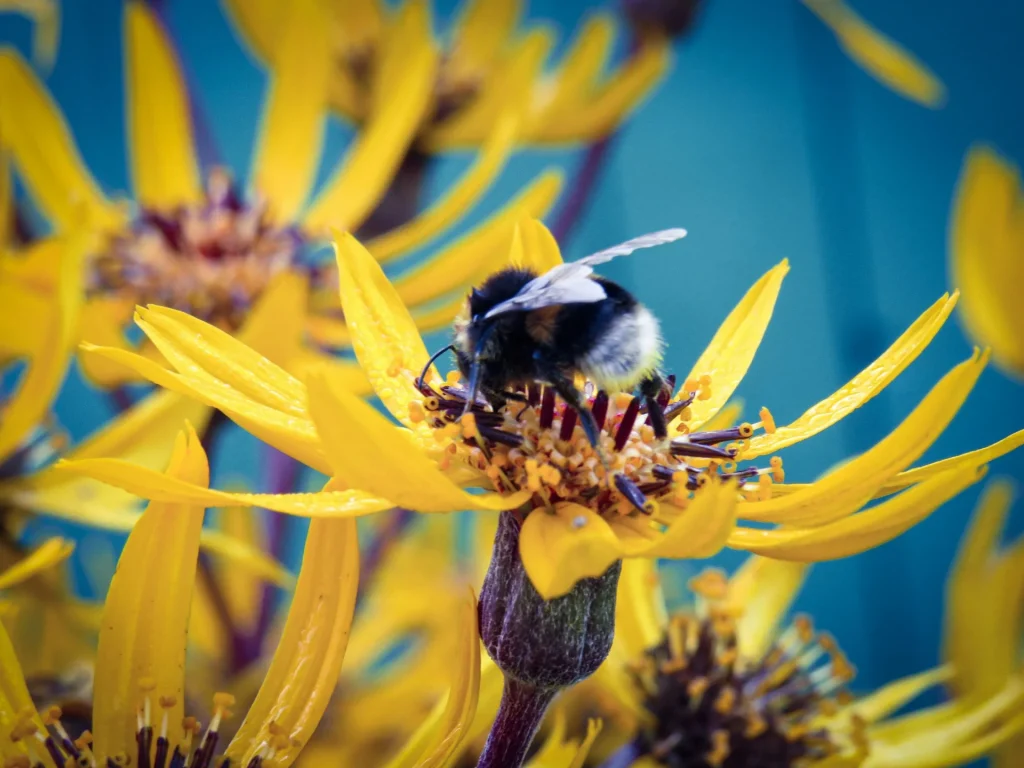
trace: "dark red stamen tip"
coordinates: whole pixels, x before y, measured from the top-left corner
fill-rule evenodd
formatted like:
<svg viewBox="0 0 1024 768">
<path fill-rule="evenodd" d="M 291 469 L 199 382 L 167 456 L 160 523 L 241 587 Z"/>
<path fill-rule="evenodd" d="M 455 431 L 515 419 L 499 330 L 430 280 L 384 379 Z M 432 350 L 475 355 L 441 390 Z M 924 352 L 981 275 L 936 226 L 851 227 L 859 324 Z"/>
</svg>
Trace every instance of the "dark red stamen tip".
<svg viewBox="0 0 1024 768">
<path fill-rule="evenodd" d="M 596 395 L 591 406 L 591 411 L 598 431 L 603 429 L 608 410 L 609 400 L 609 396 L 605 391 L 601 390 Z"/>
<path fill-rule="evenodd" d="M 626 444 L 634 426 L 640 407 L 640 400 L 634 397 L 630 402 L 623 414 L 622 418 L 615 436 L 615 451 L 620 451 Z"/>
<path fill-rule="evenodd" d="M 555 390 L 551 387 L 545 387 L 543 391 L 540 416 L 539 422 L 542 429 L 546 429 L 550 428 L 553 422 L 556 395 Z"/>
<path fill-rule="evenodd" d="M 573 408 L 567 406 L 564 411 L 559 434 L 561 440 L 566 441 L 571 438 L 578 419 L 577 411 Z"/>
</svg>

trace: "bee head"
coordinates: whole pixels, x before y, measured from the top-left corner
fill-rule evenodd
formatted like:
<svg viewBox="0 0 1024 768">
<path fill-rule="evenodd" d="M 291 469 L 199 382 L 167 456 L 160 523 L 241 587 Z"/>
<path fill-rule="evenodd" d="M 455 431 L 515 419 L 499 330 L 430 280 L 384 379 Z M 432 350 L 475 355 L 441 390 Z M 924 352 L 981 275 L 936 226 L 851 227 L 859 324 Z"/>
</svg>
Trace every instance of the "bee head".
<svg viewBox="0 0 1024 768">
<path fill-rule="evenodd" d="M 457 318 L 454 324 L 454 345 L 465 355 L 470 358 L 486 358 L 486 342 L 496 322 L 501 321 L 483 319 L 487 312 L 492 308 L 516 295 L 523 287 L 538 275 L 531 270 L 511 267 L 495 273 L 478 287 L 474 287 L 470 292 L 464 313 Z"/>
</svg>

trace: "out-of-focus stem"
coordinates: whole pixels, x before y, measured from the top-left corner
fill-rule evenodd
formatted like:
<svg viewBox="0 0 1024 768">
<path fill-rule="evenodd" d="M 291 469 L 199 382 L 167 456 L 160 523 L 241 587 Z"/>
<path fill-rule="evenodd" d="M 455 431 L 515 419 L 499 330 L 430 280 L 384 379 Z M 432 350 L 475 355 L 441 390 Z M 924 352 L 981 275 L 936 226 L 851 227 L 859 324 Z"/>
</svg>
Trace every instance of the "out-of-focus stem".
<svg viewBox="0 0 1024 768">
<path fill-rule="evenodd" d="M 506 676 L 500 706 L 476 768 L 519 768 L 523 763 L 531 743 L 558 688 L 540 688 Z"/>
<path fill-rule="evenodd" d="M 595 188 L 615 134 L 613 133 L 590 145 L 585 152 L 583 159 L 565 198 L 558 211 L 551 233 L 559 243 L 565 243 L 578 223 Z"/>
</svg>

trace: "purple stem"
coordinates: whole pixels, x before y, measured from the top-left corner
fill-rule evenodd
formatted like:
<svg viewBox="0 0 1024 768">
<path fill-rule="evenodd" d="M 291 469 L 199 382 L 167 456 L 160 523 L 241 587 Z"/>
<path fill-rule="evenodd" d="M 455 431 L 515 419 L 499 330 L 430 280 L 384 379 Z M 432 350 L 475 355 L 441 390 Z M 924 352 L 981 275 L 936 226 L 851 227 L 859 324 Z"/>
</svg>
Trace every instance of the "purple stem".
<svg viewBox="0 0 1024 768">
<path fill-rule="evenodd" d="M 535 735 L 553 698 L 557 692 L 557 688 L 541 688 L 506 677 L 500 707 L 476 768 L 519 768 L 523 763 Z"/>
<path fill-rule="evenodd" d="M 108 396 L 111 403 L 116 413 L 121 414 L 131 408 L 134 404 L 133 399 L 129 391 L 123 386 L 119 386 L 109 391 Z"/>
<path fill-rule="evenodd" d="M 594 190 L 609 149 L 616 134 L 612 133 L 590 145 L 585 153 L 567 196 L 558 211 L 552 230 L 554 237 L 560 244 L 565 243 L 578 223 L 585 208 Z"/>
</svg>

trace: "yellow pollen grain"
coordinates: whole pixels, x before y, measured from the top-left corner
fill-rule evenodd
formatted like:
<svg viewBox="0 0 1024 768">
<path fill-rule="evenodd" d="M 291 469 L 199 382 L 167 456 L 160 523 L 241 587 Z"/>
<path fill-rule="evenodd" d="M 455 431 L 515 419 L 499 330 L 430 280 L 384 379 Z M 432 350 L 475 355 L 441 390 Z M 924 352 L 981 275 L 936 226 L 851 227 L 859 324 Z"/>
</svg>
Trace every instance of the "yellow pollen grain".
<svg viewBox="0 0 1024 768">
<path fill-rule="evenodd" d="M 151 677 L 141 677 L 138 682 L 138 686 L 141 691 L 148 693 L 156 688 L 156 680 Z"/>
<path fill-rule="evenodd" d="M 801 642 L 805 644 L 810 643 L 813 638 L 813 623 L 809 616 L 802 614 L 794 617 L 793 624 L 797 631 L 798 636 Z"/>
<path fill-rule="evenodd" d="M 693 379 L 688 379 L 684 382 L 682 390 L 686 392 L 691 393 L 696 392 L 700 386 L 700 381 Z"/>
<path fill-rule="evenodd" d="M 689 580 L 688 585 L 689 589 L 695 594 L 710 600 L 717 600 L 724 599 L 728 593 L 728 583 L 724 573 L 721 569 L 709 568 Z"/>
<path fill-rule="evenodd" d="M 723 651 L 718 658 L 718 663 L 724 667 L 732 667 L 738 659 L 738 651 L 734 648 L 730 648 Z"/>
<path fill-rule="evenodd" d="M 457 370 L 452 370 L 447 373 L 445 378 L 445 382 L 447 386 L 454 387 L 459 385 L 461 381 L 461 375 Z"/>
<path fill-rule="evenodd" d="M 771 476 L 767 474 L 759 475 L 758 484 L 758 498 L 762 501 L 769 501 L 772 497 L 772 480 Z"/>
<path fill-rule="evenodd" d="M 769 434 L 774 434 L 777 429 L 776 423 L 773 416 L 767 407 L 762 407 L 759 411 L 759 415 L 765 432 Z"/>
<path fill-rule="evenodd" d="M 715 709 L 721 714 L 729 714 L 732 710 L 736 702 L 737 697 L 734 688 L 727 687 L 722 689 L 717 698 L 714 705 Z"/>
<path fill-rule="evenodd" d="M 620 410 L 625 410 L 633 399 L 631 394 L 624 392 L 620 392 L 615 395 L 614 405 Z"/>
<path fill-rule="evenodd" d="M 177 698 L 174 696 L 160 696 L 158 700 L 159 706 L 165 709 L 169 709 L 174 707 L 177 703 Z"/>
<path fill-rule="evenodd" d="M 470 440 L 476 439 L 480 437 L 475 414 L 471 413 L 467 413 L 461 418 L 460 423 L 462 427 L 462 434 L 465 439 Z"/>
<path fill-rule="evenodd" d="M 409 419 L 414 423 L 421 423 L 426 417 L 422 402 L 414 400 L 409 402 Z"/>
<path fill-rule="evenodd" d="M 705 677 L 695 677 L 687 686 L 687 693 L 690 698 L 699 701 L 707 690 L 709 686 L 709 680 Z"/>
<path fill-rule="evenodd" d="M 766 720 L 760 715 L 756 713 L 749 714 L 743 734 L 745 738 L 750 739 L 756 738 L 765 732 L 768 727 Z"/>
<path fill-rule="evenodd" d="M 54 724 L 60 720 L 63 712 L 59 706 L 53 705 L 47 709 L 43 717 L 43 721 L 45 725 L 49 726 Z"/>
<path fill-rule="evenodd" d="M 723 729 L 718 729 L 711 733 L 712 749 L 705 757 L 706 761 L 715 768 L 719 768 L 723 764 L 730 754 L 729 737 L 729 732 Z"/>
<path fill-rule="evenodd" d="M 200 728 L 200 722 L 193 716 L 187 716 L 182 720 L 182 724 L 181 726 L 184 731 L 188 733 L 197 733 Z"/>
<path fill-rule="evenodd" d="M 785 481 L 785 473 L 781 457 L 773 456 L 770 460 L 770 465 L 772 469 L 771 475 L 774 482 L 781 483 Z"/>
</svg>

